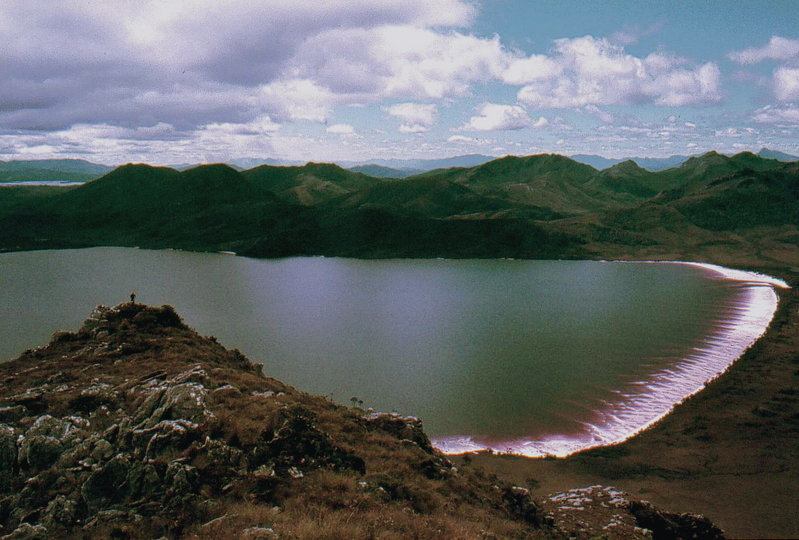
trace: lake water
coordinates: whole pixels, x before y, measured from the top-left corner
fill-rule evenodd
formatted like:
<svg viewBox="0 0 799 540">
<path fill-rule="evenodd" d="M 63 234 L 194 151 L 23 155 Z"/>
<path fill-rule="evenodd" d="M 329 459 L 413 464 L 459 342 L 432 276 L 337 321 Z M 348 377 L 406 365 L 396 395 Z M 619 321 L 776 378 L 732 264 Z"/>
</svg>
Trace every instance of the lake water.
<svg viewBox="0 0 799 540">
<path fill-rule="evenodd" d="M 26 180 L 24 181 L 0 181 L 0 187 L 39 187 L 43 186 L 50 187 L 73 187 L 81 185 L 86 182 L 80 181 L 48 180 Z"/>
<path fill-rule="evenodd" d="M 701 388 L 703 383 L 727 367 L 767 326 L 777 302 L 772 288 L 747 274 L 738 280 L 713 268 L 690 265 L 572 261 L 457 260 L 362 260 L 319 258 L 256 260 L 227 255 L 115 248 L 0 254 L 0 359 L 13 358 L 26 348 L 47 343 L 53 331 L 78 328 L 95 305 L 125 302 L 132 290 L 143 304 L 172 304 L 191 326 L 265 365 L 264 372 L 306 391 L 327 395 L 344 404 L 356 396 L 367 407 L 421 417 L 437 445 L 447 451 L 458 451 L 488 447 L 531 455 L 562 454 L 584 447 L 625 438 L 666 413 L 673 403 Z"/>
</svg>

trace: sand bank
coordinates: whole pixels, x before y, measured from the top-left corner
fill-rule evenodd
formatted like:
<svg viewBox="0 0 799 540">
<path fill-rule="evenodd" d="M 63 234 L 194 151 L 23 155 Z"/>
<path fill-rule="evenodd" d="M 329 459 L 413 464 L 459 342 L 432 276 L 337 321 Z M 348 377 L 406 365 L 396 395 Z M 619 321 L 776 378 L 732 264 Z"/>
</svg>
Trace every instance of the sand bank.
<svg viewBox="0 0 799 540">
<path fill-rule="evenodd" d="M 467 436 L 433 439 L 434 445 L 445 453 L 456 454 L 486 450 L 532 457 L 553 456 L 563 457 L 591 448 L 618 443 L 630 438 L 651 426 L 672 411 L 675 406 L 703 389 L 707 383 L 721 375 L 765 333 L 774 316 L 778 303 L 775 287 L 788 288 L 784 281 L 767 275 L 728 268 L 711 264 L 675 261 L 663 262 L 647 262 L 647 264 L 683 264 L 698 267 L 707 272 L 710 279 L 730 280 L 737 289 L 736 300 L 725 319 L 718 322 L 715 329 L 701 345 L 672 365 L 656 372 L 646 380 L 639 381 L 623 391 L 618 391 L 616 399 L 606 401 L 602 409 L 595 411 L 596 421 L 584 424 L 582 432 L 576 436 L 549 436 L 538 440 L 520 439 L 485 445 Z"/>
</svg>

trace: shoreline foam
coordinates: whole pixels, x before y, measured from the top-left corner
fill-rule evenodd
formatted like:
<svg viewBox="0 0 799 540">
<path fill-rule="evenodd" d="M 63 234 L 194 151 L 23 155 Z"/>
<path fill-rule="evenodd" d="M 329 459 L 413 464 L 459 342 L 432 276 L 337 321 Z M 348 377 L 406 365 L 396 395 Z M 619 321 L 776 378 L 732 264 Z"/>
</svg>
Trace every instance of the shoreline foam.
<svg viewBox="0 0 799 540">
<path fill-rule="evenodd" d="M 722 374 L 752 346 L 767 330 L 777 309 L 778 297 L 773 288 L 789 288 L 785 281 L 766 275 L 704 263 L 676 261 L 638 261 L 649 264 L 679 264 L 697 267 L 714 273 L 722 279 L 736 282 L 741 289 L 740 296 L 729 317 L 719 323 L 719 329 L 708 336 L 703 345 L 674 365 L 660 370 L 647 380 L 637 384 L 645 390 L 638 392 L 618 392 L 619 399 L 607 403 L 607 408 L 597 412 L 602 419 L 594 423 L 586 423 L 583 435 L 576 437 L 553 435 L 537 440 L 520 439 L 488 445 L 479 443 L 468 436 L 433 438 L 433 445 L 447 455 L 488 450 L 531 457 L 557 456 L 563 457 L 592 448 L 620 443 L 647 429 L 670 413 L 674 407 L 701 390 L 710 382 Z"/>
</svg>

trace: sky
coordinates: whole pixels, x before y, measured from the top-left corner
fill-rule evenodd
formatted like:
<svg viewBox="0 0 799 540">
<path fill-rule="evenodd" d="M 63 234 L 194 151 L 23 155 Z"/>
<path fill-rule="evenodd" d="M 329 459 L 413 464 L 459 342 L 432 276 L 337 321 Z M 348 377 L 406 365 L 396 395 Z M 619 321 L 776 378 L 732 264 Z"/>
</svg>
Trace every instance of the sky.
<svg viewBox="0 0 799 540">
<path fill-rule="evenodd" d="M 302 161 L 356 161 L 437 158 L 476 153 L 495 156 L 545 153 L 596 154 L 608 157 L 691 155 L 714 149 L 728 154 L 765 147 L 799 155 L 799 0 L 674 0 L 667 2 L 608 0 L 105 0 L 0 0 L 0 160 L 78 158 L 111 165 L 129 162 L 172 164 L 228 161 L 240 158 L 267 158 Z"/>
</svg>

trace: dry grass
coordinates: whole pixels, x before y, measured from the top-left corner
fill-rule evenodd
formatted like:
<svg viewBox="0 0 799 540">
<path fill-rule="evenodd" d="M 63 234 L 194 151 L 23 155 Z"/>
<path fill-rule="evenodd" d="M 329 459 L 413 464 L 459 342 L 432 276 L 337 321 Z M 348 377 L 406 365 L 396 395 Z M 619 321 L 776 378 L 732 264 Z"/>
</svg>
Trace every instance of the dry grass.
<svg viewBox="0 0 799 540">
<path fill-rule="evenodd" d="M 45 348 L 29 351 L 19 359 L 0 365 L 0 400 L 33 388 L 37 401 L 28 404 L 56 417 L 74 414 L 89 415 L 94 429 L 104 429 L 114 422 L 115 409 L 132 414 L 148 395 L 142 391 L 143 380 L 163 380 L 195 368 L 205 371 L 206 403 L 213 415 L 200 429 L 205 433 L 184 450 L 162 452 L 152 463 L 161 470 L 176 460 L 196 468 L 200 480 L 195 497 L 169 509 L 138 501 L 135 511 L 145 516 L 143 523 L 96 522 L 90 534 L 138 538 L 153 536 L 201 538 L 239 538 L 250 527 L 269 527 L 283 538 L 514 538 L 537 534 L 537 525 L 525 521 L 504 497 L 504 486 L 494 478 L 455 469 L 443 456 L 368 421 L 361 409 L 344 407 L 319 396 L 311 396 L 261 374 L 260 368 L 235 351 L 227 351 L 214 340 L 202 337 L 181 324 L 171 309 L 122 304 L 103 321 L 87 325 L 77 333 L 61 333 Z M 264 445 L 295 416 L 306 431 L 294 435 L 301 446 L 306 435 L 312 452 L 321 451 L 322 455 L 292 455 L 291 445 L 279 455 L 264 453 Z M 237 457 L 223 465 L 205 443 L 212 438 L 218 450 Z M 105 389 L 88 397 L 81 392 L 88 387 Z"/>
</svg>

